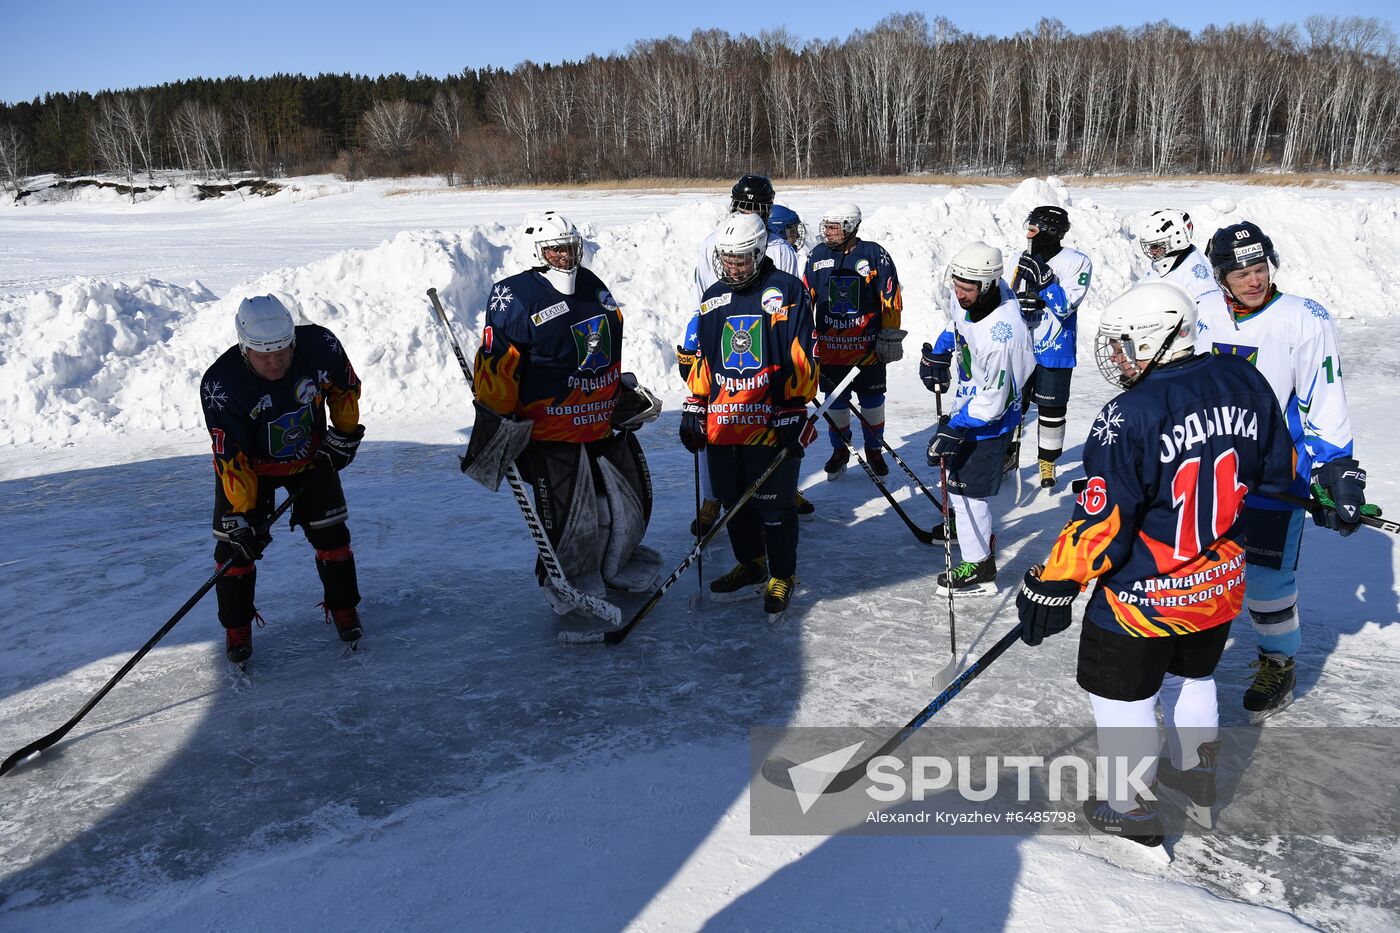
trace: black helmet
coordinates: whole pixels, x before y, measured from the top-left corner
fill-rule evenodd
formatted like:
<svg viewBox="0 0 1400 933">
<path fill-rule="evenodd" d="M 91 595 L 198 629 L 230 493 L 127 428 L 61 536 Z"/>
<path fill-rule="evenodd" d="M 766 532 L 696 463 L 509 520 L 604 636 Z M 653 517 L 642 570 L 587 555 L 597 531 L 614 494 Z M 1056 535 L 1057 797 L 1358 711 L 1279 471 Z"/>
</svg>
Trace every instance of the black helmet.
<svg viewBox="0 0 1400 933">
<path fill-rule="evenodd" d="M 1224 276 L 1230 272 L 1269 261 L 1277 268 L 1278 258 L 1271 239 L 1254 223 L 1246 221 L 1218 229 L 1209 240 L 1206 250 L 1206 255 L 1218 281 L 1223 282 Z"/>
<path fill-rule="evenodd" d="M 775 191 L 769 178 L 763 175 L 746 174 L 735 183 L 731 190 L 731 211 L 741 210 L 752 213 L 757 213 L 767 221 L 775 198 Z"/>
<path fill-rule="evenodd" d="M 1071 225 L 1066 210 L 1058 206 L 1050 205 L 1042 205 L 1034 208 L 1027 217 L 1026 224 L 1038 227 L 1041 232 L 1053 239 L 1058 240 L 1063 238 L 1069 230 Z"/>
</svg>

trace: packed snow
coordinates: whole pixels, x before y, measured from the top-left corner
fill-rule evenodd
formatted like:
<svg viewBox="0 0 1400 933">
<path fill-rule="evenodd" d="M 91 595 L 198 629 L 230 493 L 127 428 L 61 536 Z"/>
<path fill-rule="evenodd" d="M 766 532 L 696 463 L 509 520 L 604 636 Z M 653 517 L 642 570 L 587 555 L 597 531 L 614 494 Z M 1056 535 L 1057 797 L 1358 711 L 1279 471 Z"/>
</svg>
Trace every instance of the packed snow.
<svg viewBox="0 0 1400 933">
<path fill-rule="evenodd" d="M 691 460 L 676 440 L 674 347 L 692 307 L 692 257 L 725 210 L 725 189 L 669 191 L 449 190 L 429 182 L 349 184 L 312 177 L 269 197 L 57 198 L 0 210 L 0 555 L 0 755 L 43 735 L 72 715 L 211 572 L 211 472 L 196 385 L 205 367 L 233 341 L 233 312 L 244 295 L 270 293 L 340 337 L 364 382 L 365 445 L 345 479 L 363 593 L 364 647 L 348 656 L 321 622 L 312 558 L 300 534 L 281 529 L 259 571 L 260 627 L 249 678 L 231 674 L 209 596 L 61 743 L 0 781 L 0 928 L 137 930 L 330 928 L 529 929 L 1062 929 L 1390 929 L 1400 922 L 1396 839 L 1184 837 L 1164 870 L 1088 837 L 765 837 L 748 833 L 748 727 L 901 723 L 932 698 L 927 676 L 947 660 L 946 618 L 932 594 L 943 553 L 916 543 L 861 472 L 824 482 L 825 438 L 806 457 L 802 483 L 819 512 L 801 531 L 803 594 L 781 624 L 770 627 L 752 602 L 685 610 L 692 572 L 619 649 L 569 652 L 553 642 L 560 624 L 533 586 L 533 549 L 513 501 L 462 478 L 456 467 L 472 411 L 465 385 L 423 293 L 437 287 L 472 353 L 490 283 L 526 263 L 516 231 L 526 212 L 555 207 L 581 226 L 591 266 L 623 304 L 626 366 L 667 400 L 669 411 L 642 433 L 659 496 L 648 539 L 672 564 L 685 555 L 693 506 Z M 1129 226 L 1136 211 L 1168 205 L 1191 212 L 1199 246 L 1216 226 L 1248 218 L 1270 232 L 1282 257 L 1281 287 L 1320 300 L 1337 318 L 1369 498 L 1400 502 L 1386 466 L 1400 450 L 1387 429 L 1400 393 L 1390 295 L 1400 294 L 1400 190 L 1382 184 L 1300 189 L 1199 182 L 1079 187 L 1051 178 L 1011 185 L 780 187 L 778 196 L 814 228 L 824 206 L 853 199 L 866 214 L 860 234 L 888 248 L 905 288 L 907 359 L 891 369 L 888 439 L 919 473 L 934 405 L 917 378 L 917 345 L 941 327 L 948 256 L 973 238 L 1019 250 L 1026 211 L 1043 202 L 1068 206 L 1074 226 L 1067 240 L 1096 264 L 1080 332 L 1146 268 Z M 1299 701 L 1278 720 L 1297 725 L 1399 725 L 1396 561 L 1390 538 L 1367 530 L 1344 540 L 1309 528 L 1304 549 Z M 1093 725 L 1087 700 L 1072 680 L 1077 639 L 1067 635 L 1034 650 L 1018 645 L 928 725 Z M 1044 554 L 1068 511 L 1068 495 L 1034 489 L 1028 465 L 995 501 L 1002 593 L 959 609 L 959 630 L 975 657 L 1013 624 L 1012 583 Z M 1082 339 L 1063 473 L 1069 483 L 1090 418 L 1111 395 Z M 1223 723 L 1238 725 L 1254 637 L 1243 621 L 1219 671 Z M 895 470 L 890 486 L 915 519 L 931 525 L 933 510 Z M 727 546 L 707 554 L 707 579 L 728 568 Z"/>
</svg>

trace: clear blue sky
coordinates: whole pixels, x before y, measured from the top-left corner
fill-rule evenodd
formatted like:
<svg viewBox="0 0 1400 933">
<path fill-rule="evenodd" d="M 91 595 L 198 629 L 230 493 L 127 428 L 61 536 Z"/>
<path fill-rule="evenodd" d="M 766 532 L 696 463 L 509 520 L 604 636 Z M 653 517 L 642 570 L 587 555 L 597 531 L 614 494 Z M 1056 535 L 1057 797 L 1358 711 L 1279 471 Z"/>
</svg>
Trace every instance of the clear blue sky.
<svg viewBox="0 0 1400 933">
<path fill-rule="evenodd" d="M 892 12 L 923 11 L 929 18 L 944 14 L 964 30 L 979 34 L 1010 34 L 1032 25 L 1049 11 L 1077 32 L 1166 18 L 1191 31 L 1229 18 L 1301 23 L 1310 14 L 1377 16 L 1396 26 L 1395 5 L 1377 0 L 1281 1 L 1244 5 L 1190 0 L 1167 4 L 1057 4 L 1011 0 L 987 4 L 923 4 L 877 0 L 706 0 L 678 3 L 659 0 L 608 2 L 525 0 L 438 2 L 414 0 L 284 0 L 208 4 L 154 0 L 144 2 L 0 0 L 0 101 L 17 102 L 49 91 L 96 90 L 157 84 L 182 78 L 326 72 L 451 74 L 465 67 L 510 66 L 528 58 L 542 63 L 624 50 L 637 39 L 689 34 L 695 28 L 720 28 L 736 33 L 783 27 L 803 38 L 839 38 Z"/>
</svg>

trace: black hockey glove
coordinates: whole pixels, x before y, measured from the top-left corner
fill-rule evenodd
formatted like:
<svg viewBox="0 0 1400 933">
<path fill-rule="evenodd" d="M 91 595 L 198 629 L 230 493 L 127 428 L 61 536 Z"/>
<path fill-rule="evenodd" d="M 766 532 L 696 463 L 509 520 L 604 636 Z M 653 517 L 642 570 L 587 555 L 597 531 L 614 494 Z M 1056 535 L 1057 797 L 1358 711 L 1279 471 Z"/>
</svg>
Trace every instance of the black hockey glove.
<svg viewBox="0 0 1400 933">
<path fill-rule="evenodd" d="M 965 428 L 951 427 L 946 416 L 940 421 L 938 431 L 930 441 L 927 451 L 927 461 L 930 466 L 938 466 L 944 458 L 955 454 L 964 441 Z"/>
<path fill-rule="evenodd" d="M 1080 585 L 1074 581 L 1041 579 L 1042 564 L 1029 569 L 1026 573 L 1016 599 L 1017 613 L 1022 624 L 1021 641 L 1030 646 L 1037 646 L 1046 638 L 1068 629 L 1073 623 L 1073 603 L 1080 591 Z"/>
<path fill-rule="evenodd" d="M 935 353 L 930 343 L 923 343 L 919 372 L 921 380 L 929 391 L 941 394 L 948 391 L 951 383 L 951 352 Z"/>
<path fill-rule="evenodd" d="M 656 420 L 662 410 L 662 402 L 647 388 L 639 384 L 634 374 L 630 372 L 623 372 L 620 378 L 616 404 L 611 421 L 612 427 L 622 431 L 635 431 L 644 425 Z"/>
<path fill-rule="evenodd" d="M 364 425 L 357 425 L 353 432 L 346 434 L 339 431 L 333 426 L 328 426 L 324 437 L 316 454 L 318 460 L 338 472 L 348 466 L 354 459 L 365 432 Z"/>
<path fill-rule="evenodd" d="M 886 364 L 897 362 L 903 358 L 903 350 L 902 343 L 908 332 L 898 328 L 882 328 L 877 335 L 876 352 L 878 362 Z"/>
<path fill-rule="evenodd" d="M 691 396 L 682 404 L 681 411 L 680 434 L 681 441 L 686 450 L 692 453 L 698 453 L 707 446 L 707 401 L 696 396 Z"/>
<path fill-rule="evenodd" d="M 271 534 L 265 534 L 260 537 L 248 522 L 246 516 L 240 513 L 228 513 L 221 517 L 216 535 L 228 541 L 246 561 L 255 561 L 260 559 L 266 546 L 271 540 Z"/>
<path fill-rule="evenodd" d="M 1054 281 L 1055 276 L 1048 264 L 1027 252 L 1023 252 L 1019 258 L 1016 279 L 1016 292 L 1021 308 L 1023 317 L 1029 323 L 1037 323 L 1046 304 L 1039 293 Z"/>
<path fill-rule="evenodd" d="M 495 493 L 511 467 L 530 442 L 533 425 L 530 421 L 500 414 L 474 399 L 475 418 L 465 455 L 460 457 L 461 471 Z"/>
<path fill-rule="evenodd" d="M 697 358 L 697 351 L 691 350 L 687 350 L 684 346 L 676 345 L 676 355 L 679 373 L 682 381 L 688 383 L 689 377 Z"/>
<path fill-rule="evenodd" d="M 1365 500 L 1366 473 L 1353 458 L 1339 458 L 1323 465 L 1312 473 L 1312 492 L 1321 507 L 1313 513 L 1316 524 L 1337 531 L 1345 537 L 1355 531 L 1359 525 Z"/>
<path fill-rule="evenodd" d="M 790 457 L 803 457 L 806 447 L 816 439 L 817 433 L 815 422 L 809 421 L 805 403 L 797 400 L 791 400 L 774 411 L 770 425 L 776 436 L 779 446 L 786 449 Z"/>
</svg>

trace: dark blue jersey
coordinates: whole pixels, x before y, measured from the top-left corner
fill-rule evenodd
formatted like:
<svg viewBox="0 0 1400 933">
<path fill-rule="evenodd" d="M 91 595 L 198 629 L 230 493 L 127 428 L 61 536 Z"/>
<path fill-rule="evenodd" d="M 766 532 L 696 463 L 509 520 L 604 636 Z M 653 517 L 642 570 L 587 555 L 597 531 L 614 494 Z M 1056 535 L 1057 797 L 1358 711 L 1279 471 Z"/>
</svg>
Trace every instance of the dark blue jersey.
<svg viewBox="0 0 1400 933">
<path fill-rule="evenodd" d="M 573 295 L 563 295 L 540 273 L 531 269 L 494 283 L 488 305 L 482 343 L 475 360 L 476 399 L 499 414 L 518 416 L 532 421 L 534 439 L 579 442 L 595 441 L 609 434 L 621 376 L 622 318 L 618 305 L 602 282 L 587 268 L 578 269 Z"/>
<path fill-rule="evenodd" d="M 325 432 L 328 408 L 330 421 L 340 432 L 353 433 L 359 421 L 360 382 L 341 344 L 332 332 L 316 324 L 297 325 L 292 361 L 288 372 L 275 383 L 261 378 L 249 367 L 237 345 L 226 350 L 204 375 L 201 386 L 201 401 L 213 448 L 214 467 L 234 512 L 250 510 L 257 501 L 259 475 L 285 476 L 309 469 Z"/>
<path fill-rule="evenodd" d="M 740 291 L 720 281 L 708 288 L 701 298 L 698 331 L 698 355 L 687 382 L 693 394 L 708 401 L 707 437 L 710 444 L 778 444 L 770 426 L 774 409 L 782 405 L 803 405 L 815 396 L 818 378 L 811 309 L 807 291 L 800 280 L 776 269 L 766 257 L 756 283 Z"/>
<path fill-rule="evenodd" d="M 1098 414 L 1084 447 L 1085 489 L 1079 494 L 1073 517 L 1057 539 L 1042 576 L 1050 580 L 1099 581 L 1086 609 L 1086 620 L 1118 633 L 1147 637 L 1183 635 L 1228 623 L 1241 611 L 1244 596 L 1243 505 L 1246 492 L 1270 495 L 1287 492 L 1296 466 L 1288 427 L 1266 379 L 1241 358 L 1201 356 L 1151 371 L 1138 384 L 1109 402 Z"/>
<path fill-rule="evenodd" d="M 809 289 L 822 361 L 829 366 L 865 365 L 876 362 L 876 338 L 882 328 L 900 328 L 902 312 L 902 296 L 895 267 L 887 252 L 877 243 L 858 240 L 849 252 L 836 251 L 822 242 L 813 248 L 804 271 L 804 281 Z"/>
</svg>

